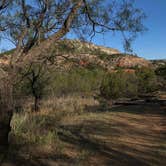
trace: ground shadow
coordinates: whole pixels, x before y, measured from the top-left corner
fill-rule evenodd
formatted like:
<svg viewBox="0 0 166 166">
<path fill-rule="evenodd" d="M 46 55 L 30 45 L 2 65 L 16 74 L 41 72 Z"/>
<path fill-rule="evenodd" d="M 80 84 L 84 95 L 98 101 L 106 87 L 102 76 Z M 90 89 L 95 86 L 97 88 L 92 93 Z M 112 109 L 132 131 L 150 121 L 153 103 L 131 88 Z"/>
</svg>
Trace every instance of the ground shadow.
<svg viewBox="0 0 166 166">
<path fill-rule="evenodd" d="M 81 147 L 87 149 L 92 150 L 98 153 L 107 158 L 107 164 L 110 165 L 152 165 L 150 164 L 162 165 L 166 164 L 166 149 L 165 145 L 166 131 L 165 133 L 166 125 L 165 123 L 166 119 L 166 112 L 164 107 L 159 107 L 158 105 L 152 106 L 122 106 L 111 108 L 104 112 L 100 110 L 101 106 L 86 106 L 86 111 L 94 114 L 100 116 L 106 113 L 106 116 L 101 118 L 85 120 L 79 124 L 73 124 L 61 126 L 61 130 L 58 134 L 62 140 Z M 112 115 L 112 119 L 108 117 Z"/>
<path fill-rule="evenodd" d="M 139 165 L 143 166 L 154 165 L 165 165 L 166 161 L 166 151 L 165 142 L 166 134 L 165 130 L 166 128 L 165 119 L 166 121 L 165 112 L 165 108 L 156 106 L 151 107 L 137 106 L 126 106 L 121 107 L 109 108 L 106 112 L 100 111 L 100 106 L 86 106 L 85 115 L 86 113 L 86 118 L 76 123 L 71 121 L 70 123 L 54 125 L 54 120 L 51 120 L 49 124 L 45 124 L 50 127 L 49 128 L 53 129 L 57 126 L 57 132 L 59 139 L 65 143 L 72 145 L 72 147 L 77 148 L 81 150 L 87 150 L 92 152 L 98 156 L 97 161 L 103 160 L 103 166 L 108 166 L 112 165 L 117 166 L 128 166 Z M 13 144 L 10 150 L 14 151 L 10 153 L 3 166 L 42 166 L 63 165 L 70 166 L 76 165 L 76 161 L 74 157 L 61 153 L 46 153 L 41 151 L 37 156 L 33 155 L 26 156 L 19 154 L 20 148 L 28 148 L 28 145 Z M 95 115 L 96 119 L 88 117 L 88 113 Z M 36 147 L 32 143 L 28 143 L 34 148 L 34 152 Z M 46 117 L 46 121 L 50 121 Z M 20 140 L 26 138 L 18 138 Z"/>
<path fill-rule="evenodd" d="M 161 115 L 165 115 L 166 117 L 166 106 L 163 106 L 159 104 L 155 104 L 141 105 L 118 105 L 108 106 L 104 106 L 105 107 L 107 108 L 103 108 L 103 105 L 104 104 L 98 104 L 100 105 L 90 106 L 85 106 L 85 111 L 94 113 L 109 112 L 120 112 L 125 113 L 123 112 L 134 114 L 150 114 L 155 115 L 156 113 L 156 115 L 160 114 Z"/>
</svg>

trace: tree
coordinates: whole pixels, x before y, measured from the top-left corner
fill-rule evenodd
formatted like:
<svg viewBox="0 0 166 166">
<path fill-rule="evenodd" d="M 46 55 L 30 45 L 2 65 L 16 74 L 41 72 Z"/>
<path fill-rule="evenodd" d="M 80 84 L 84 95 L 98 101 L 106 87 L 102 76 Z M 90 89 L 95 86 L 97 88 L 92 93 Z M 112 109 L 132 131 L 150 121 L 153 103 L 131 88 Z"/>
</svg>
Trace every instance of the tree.
<svg viewBox="0 0 166 166">
<path fill-rule="evenodd" d="M 11 90 L 10 82 L 6 78 L 8 77 L 8 73 L 4 71 L 0 68 L 0 165 L 3 160 L 3 154 L 6 150 L 8 145 L 8 135 L 10 131 L 10 123 L 12 116 L 13 109 L 12 104 L 13 106 L 12 100 L 12 96 L 11 98 L 12 92 L 12 88 Z M 0 1 L 0 19 L 2 20 L 0 23 L 0 34 L 3 30 L 3 33 L 6 29 L 6 26 L 3 19 L 4 17 L 4 13 L 5 11 L 8 7 L 10 3 L 10 1 L 8 0 L 4 0 Z"/>
<path fill-rule="evenodd" d="M 24 80 L 20 81 L 16 87 L 16 89 L 18 92 L 20 88 L 21 94 L 25 94 L 34 98 L 34 104 L 32 109 L 36 112 L 40 110 L 40 101 L 44 94 L 45 87 L 46 87 L 48 82 L 49 82 L 51 76 L 50 76 L 48 71 L 46 67 L 48 66 L 41 63 L 34 63 L 27 67 L 29 68 L 24 70 L 20 73 L 19 77 L 23 79 Z"/>
<path fill-rule="evenodd" d="M 10 84 L 10 92 L 12 92 L 13 87 L 16 81 L 16 74 L 29 65 L 35 61 L 41 62 L 43 61 L 47 61 L 49 55 L 48 54 L 50 48 L 53 43 L 62 38 L 71 31 L 75 32 L 81 39 L 87 39 L 91 40 L 96 34 L 104 33 L 108 31 L 116 32 L 120 32 L 123 36 L 126 49 L 130 50 L 130 42 L 136 37 L 138 33 L 144 31 L 144 27 L 142 24 L 142 20 L 145 16 L 142 11 L 134 7 L 133 1 L 125 0 L 116 1 L 96 0 L 37 0 L 33 1 L 29 0 L 16 0 L 10 1 L 6 0 L 2 0 L 0 4 L 0 10 L 1 24 L 0 22 L 1 31 L 0 33 L 2 37 L 6 37 L 16 45 L 15 50 L 11 57 L 10 65 L 6 71 L 8 73 L 6 79 Z M 7 140 L 9 131 L 11 131 L 5 126 L 7 135 L 0 132 L 0 138 L 3 137 Z M 3 139 L 0 143 L 0 147 L 4 145 Z M 10 118 L 9 117 L 8 125 L 9 127 L 10 122 Z M 9 110 L 13 113 L 13 108 Z M 42 42 L 43 38 L 47 39 Z M 5 112 L 5 108 L 1 112 Z M 3 98 L 7 98 L 4 95 Z M 2 125 L 0 120 L 0 126 Z M 9 97 L 12 98 L 12 95 Z M 7 107 L 7 105 L 3 107 Z"/>
</svg>

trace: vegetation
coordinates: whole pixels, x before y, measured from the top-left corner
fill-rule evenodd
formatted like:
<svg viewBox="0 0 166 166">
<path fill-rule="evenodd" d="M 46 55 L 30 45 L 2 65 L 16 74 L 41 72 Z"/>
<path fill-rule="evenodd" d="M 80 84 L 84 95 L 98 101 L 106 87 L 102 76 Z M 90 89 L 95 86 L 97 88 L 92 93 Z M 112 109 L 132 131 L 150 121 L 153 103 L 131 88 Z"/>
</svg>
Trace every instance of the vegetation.
<svg viewBox="0 0 166 166">
<path fill-rule="evenodd" d="M 99 68 L 90 69 L 86 68 L 74 68 L 68 71 L 61 71 L 57 70 L 56 72 L 53 68 L 54 73 L 50 70 L 49 72 L 44 72 L 46 71 L 42 69 L 39 73 L 39 66 L 35 65 L 33 68 L 32 66 L 30 71 L 29 69 L 29 74 L 24 77 L 21 82 L 18 83 L 15 90 L 15 96 L 18 96 L 18 100 L 19 100 L 19 96 L 26 97 L 27 96 L 34 99 L 32 110 L 38 111 L 40 107 L 40 102 L 42 98 L 48 98 L 51 96 L 49 95 L 56 96 L 61 96 L 74 95 L 79 94 L 83 96 L 89 96 L 94 94 L 99 91 L 99 88 L 103 78 L 105 74 L 105 71 Z M 22 76 L 23 72 L 20 76 L 21 78 Z M 19 107 L 24 107 L 20 105 Z"/>
<path fill-rule="evenodd" d="M 13 93 L 17 96 L 26 96 L 33 97 L 34 99 L 34 105 L 32 109 L 34 109 L 34 111 L 39 111 L 39 107 L 41 98 L 44 96 L 45 92 L 45 88 L 46 88 L 49 81 L 49 78 L 52 76 L 49 76 L 47 71 L 45 67 L 46 67 L 45 65 L 37 63 L 33 63 L 35 64 L 32 64 L 26 68 L 20 73 L 17 75 L 20 81 L 17 84 L 17 86 L 15 86 L 15 93 Z"/>
<path fill-rule="evenodd" d="M 121 69 L 115 71 L 111 73 L 107 74 L 103 81 L 101 85 L 100 91 L 102 96 L 106 98 L 114 99 L 119 98 L 128 97 L 130 98 L 138 96 L 140 94 L 150 93 L 154 91 L 158 88 L 157 85 L 157 78 L 153 70 L 152 69 L 144 68 L 139 68 L 134 71 L 130 72 L 126 72 L 125 70 Z"/>
<path fill-rule="evenodd" d="M 59 94 L 64 94 L 62 95 L 69 94 L 78 93 L 87 94 L 91 94 L 98 90 L 104 74 L 104 70 L 100 69 L 89 70 L 85 68 L 78 68 L 65 73 L 55 73 L 55 77 L 52 80 L 50 88 L 52 88 L 54 95 Z"/>
<path fill-rule="evenodd" d="M 166 144 L 164 129 L 165 120 L 163 117 L 165 112 L 163 108 L 156 106 L 136 106 L 113 108 L 109 108 L 109 111 L 100 111 L 100 106 L 98 102 L 91 97 L 85 98 L 77 95 L 73 96 L 57 97 L 46 100 L 42 100 L 41 112 L 30 113 L 25 108 L 25 112 L 14 114 L 12 121 L 12 131 L 10 135 L 10 148 L 8 153 L 8 157 L 5 163 L 9 164 L 13 163 L 18 166 L 23 164 L 26 166 L 50 165 L 48 164 L 69 166 L 78 165 L 82 166 L 93 165 L 97 165 L 97 166 L 110 164 L 113 162 L 116 166 L 123 161 L 125 165 L 133 164 L 135 162 L 141 165 L 164 165 L 165 161 L 165 150 Z M 155 125 L 156 127 L 151 127 Z"/>
<path fill-rule="evenodd" d="M 156 72 L 156 74 L 164 78 L 165 80 L 166 78 L 166 63 L 165 65 L 157 68 L 155 72 Z"/>
<path fill-rule="evenodd" d="M 166 64 L 165 64 L 163 65 L 162 65 L 156 68 L 155 73 L 157 77 L 159 84 L 160 89 L 163 89 L 161 90 L 166 91 Z"/>
<path fill-rule="evenodd" d="M 157 78 L 155 74 L 155 71 L 152 69 L 144 68 L 140 68 L 142 69 L 137 69 L 136 72 L 136 74 L 138 78 L 138 89 L 139 93 L 149 93 L 154 91 L 157 90 L 158 87 Z"/>
<path fill-rule="evenodd" d="M 15 49 L 10 49 L 12 50 L 2 52 L 1 54 L 0 52 L 0 57 L 3 57 L 5 55 L 12 55 L 10 54 L 14 53 Z"/>
<path fill-rule="evenodd" d="M 155 150 L 160 147 L 159 157 L 164 159 L 164 154 L 162 151 L 165 140 L 163 142 L 163 132 L 158 139 L 157 134 L 159 129 L 164 130 L 162 125 L 157 129 L 151 130 L 153 116 L 150 122 L 147 126 L 141 123 L 141 129 L 134 124 L 130 125 L 129 121 L 123 125 L 125 130 L 113 127 L 111 129 L 110 126 L 118 123 L 122 128 L 123 124 L 121 120 L 126 118 L 115 114 L 113 109 L 108 108 L 111 112 L 102 114 L 100 104 L 93 95 L 100 90 L 101 94 L 109 99 L 123 97 L 134 97 L 141 93 L 153 92 L 156 80 L 154 71 L 146 69 L 139 69 L 133 73 L 128 74 L 121 70 L 112 72 L 108 74 L 102 69 L 93 64 L 89 64 L 84 68 L 76 63 L 75 68 L 70 68 L 70 70 L 65 70 L 64 64 L 58 65 L 58 57 L 71 61 L 62 55 L 61 50 L 65 54 L 87 53 L 86 47 L 78 50 L 62 41 L 61 45 L 57 49 L 52 47 L 65 37 L 69 32 L 73 32 L 82 40 L 90 40 L 97 34 L 102 34 L 108 31 L 121 33 L 124 39 L 124 47 L 126 51 L 131 51 L 131 43 L 139 33 L 143 32 L 145 28 L 142 23 L 145 15 L 142 11 L 134 6 L 132 0 L 110 1 L 92 0 L 37 0 L 33 1 L 25 0 L 0 0 L 0 37 L 9 39 L 16 47 L 6 54 L 11 54 L 9 63 L 5 67 L 5 74 L 1 73 L 0 86 L 0 165 L 6 162 L 10 164 L 23 165 L 56 165 L 59 160 L 64 160 L 59 164 L 88 165 L 108 165 L 112 164 L 112 159 L 116 159 L 119 163 L 119 155 L 125 163 L 127 157 L 129 165 L 140 164 L 138 165 L 146 164 L 142 156 L 136 159 L 137 154 L 131 154 L 135 150 L 144 152 L 143 146 L 148 154 L 148 164 L 156 154 Z M 138 136 L 142 141 L 142 135 L 130 136 L 135 131 L 128 132 L 134 125 L 139 134 L 142 132 L 142 128 L 149 129 L 146 133 L 147 137 L 142 144 L 136 143 L 136 146 L 141 146 L 141 148 L 130 149 L 123 154 L 122 151 L 127 145 L 128 149 L 131 145 L 123 144 L 121 139 L 129 140 L 133 143 Z M 99 54 L 100 59 L 108 58 L 104 52 L 97 49 L 89 50 L 91 54 Z M 128 114 L 129 118 L 138 118 L 138 121 L 145 116 L 134 115 Z M 22 112 L 16 111 L 15 106 L 19 103 L 22 108 Z M 151 132 L 154 132 L 154 139 L 151 143 L 147 142 L 151 137 Z M 164 164 L 159 160 L 154 157 L 155 165 Z M 157 124 L 162 120 L 159 113 L 155 122 Z M 116 131 L 115 135 L 112 140 L 112 130 Z M 157 147 L 156 143 L 157 140 L 161 141 Z M 162 115 L 164 109 L 160 108 Z M 126 138 L 125 133 L 129 133 Z M 149 153 L 149 148 L 153 150 Z"/>
<path fill-rule="evenodd" d="M 113 99 L 121 97 L 134 97 L 137 93 L 137 87 L 134 85 L 137 83 L 137 79 L 135 75 L 136 74 L 129 74 L 122 71 L 118 71 L 107 75 L 103 81 L 100 89 L 101 95 L 105 97 L 106 98 L 111 98 Z"/>
</svg>

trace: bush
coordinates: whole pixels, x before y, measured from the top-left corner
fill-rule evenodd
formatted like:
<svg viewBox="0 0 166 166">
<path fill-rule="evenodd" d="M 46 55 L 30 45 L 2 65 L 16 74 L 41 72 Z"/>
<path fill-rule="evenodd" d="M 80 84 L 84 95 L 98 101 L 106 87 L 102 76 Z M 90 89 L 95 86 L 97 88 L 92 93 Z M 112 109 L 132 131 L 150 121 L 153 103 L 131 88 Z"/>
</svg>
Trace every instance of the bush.
<svg viewBox="0 0 166 166">
<path fill-rule="evenodd" d="M 102 96 L 104 96 L 106 98 L 110 98 L 114 99 L 122 97 L 132 97 L 137 95 L 137 79 L 135 74 L 133 73 L 126 73 L 121 70 L 118 71 L 110 74 L 109 74 L 105 77 L 101 85 L 100 91 Z"/>
<path fill-rule="evenodd" d="M 54 73 L 54 76 L 52 76 L 52 80 L 50 85 L 49 86 L 50 90 L 47 91 L 53 91 L 51 92 L 55 95 L 62 95 L 76 93 L 91 93 L 95 91 L 98 91 L 103 77 L 104 75 L 104 71 L 100 69 L 93 69 L 77 68 L 79 69 L 74 69 L 70 71 L 66 72 L 58 72 Z"/>
<path fill-rule="evenodd" d="M 155 71 L 156 75 L 160 77 L 161 77 L 161 78 L 166 80 L 166 63 L 165 65 L 159 66 Z"/>
<path fill-rule="evenodd" d="M 163 90 L 166 91 L 166 64 L 164 65 L 160 66 L 156 68 L 155 72 L 157 76 L 159 87 L 162 92 Z"/>
<path fill-rule="evenodd" d="M 157 78 L 154 70 L 147 68 L 141 68 L 139 69 L 140 68 L 136 69 L 136 73 L 138 80 L 138 89 L 139 93 L 150 93 L 156 90 L 157 90 L 158 86 L 157 88 Z"/>
<path fill-rule="evenodd" d="M 129 97 L 129 98 L 138 96 L 141 93 L 150 93 L 156 90 L 157 90 L 157 81 L 155 73 L 152 69 L 142 68 L 140 69 L 136 69 L 135 72 L 126 72 L 121 69 L 117 70 L 114 72 L 107 74 L 103 81 L 102 82 L 100 89 L 100 93 L 104 98 L 113 99 L 121 98 L 125 97 Z"/>
<path fill-rule="evenodd" d="M 56 71 L 44 73 L 41 73 L 41 74 L 35 82 L 35 84 L 33 88 L 35 88 L 37 94 L 40 93 L 43 97 L 52 95 L 56 96 L 72 94 L 76 93 L 91 94 L 99 90 L 105 71 L 102 69 L 95 67 L 92 66 L 87 69 L 85 68 L 76 68 L 69 71 L 63 72 L 65 71 Z M 33 90 L 28 78 L 26 76 L 20 85 L 19 83 L 16 88 L 17 95 L 21 95 L 25 96 L 29 95 L 33 96 L 32 91 Z M 48 78 L 50 79 L 48 81 L 47 77 Z"/>
</svg>

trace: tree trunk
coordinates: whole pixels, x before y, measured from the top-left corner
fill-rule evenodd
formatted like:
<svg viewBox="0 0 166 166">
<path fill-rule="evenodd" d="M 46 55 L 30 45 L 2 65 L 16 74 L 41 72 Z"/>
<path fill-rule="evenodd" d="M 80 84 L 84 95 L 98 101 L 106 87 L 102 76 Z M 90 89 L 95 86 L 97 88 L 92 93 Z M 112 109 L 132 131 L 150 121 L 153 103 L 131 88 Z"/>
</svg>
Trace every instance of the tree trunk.
<svg viewBox="0 0 166 166">
<path fill-rule="evenodd" d="M 10 124 L 12 116 L 11 110 L 10 112 L 4 109 L 3 111 L 5 112 L 4 115 L 5 116 L 0 117 L 0 152 L 4 153 L 3 152 L 4 149 L 5 151 L 8 146 L 8 136 L 11 129 L 10 126 Z"/>
<path fill-rule="evenodd" d="M 37 97 L 35 97 L 34 104 L 34 108 L 35 112 L 38 112 L 40 108 L 39 103 L 39 98 Z"/>
<path fill-rule="evenodd" d="M 10 84 L 10 81 L 6 79 L 1 79 L 0 82 L 0 155 L 4 155 L 2 154 L 7 150 L 8 146 L 8 136 L 10 132 L 11 128 L 10 127 L 10 123 L 12 118 L 13 110 L 12 92 L 12 84 Z"/>
</svg>

